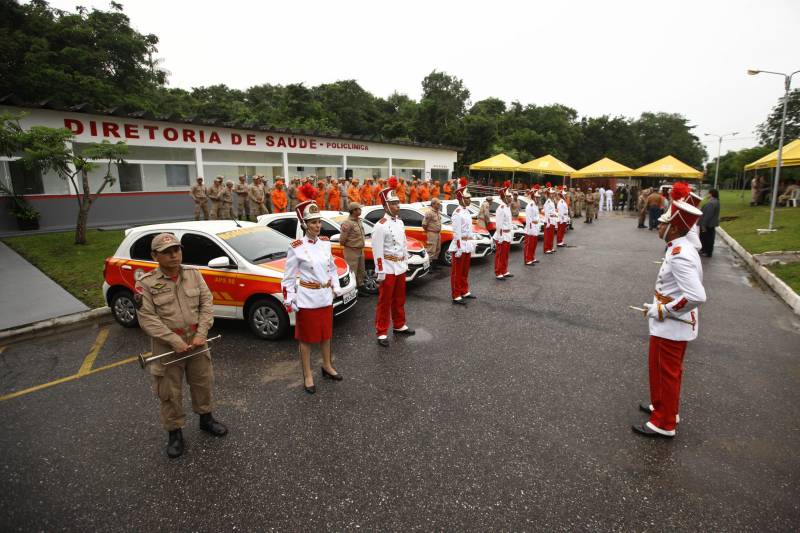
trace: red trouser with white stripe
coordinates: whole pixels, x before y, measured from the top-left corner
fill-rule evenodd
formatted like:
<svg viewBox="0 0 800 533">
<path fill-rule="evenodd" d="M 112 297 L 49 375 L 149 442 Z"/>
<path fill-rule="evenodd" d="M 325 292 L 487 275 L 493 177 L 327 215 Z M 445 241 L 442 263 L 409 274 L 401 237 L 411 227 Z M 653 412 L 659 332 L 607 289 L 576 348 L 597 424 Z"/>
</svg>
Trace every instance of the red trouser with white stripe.
<svg viewBox="0 0 800 533">
<path fill-rule="evenodd" d="M 455 253 L 452 253 L 451 268 L 451 295 L 453 299 L 461 297 L 470 292 L 468 279 L 471 262 L 471 254 L 467 253 L 462 253 L 461 257 L 456 257 Z"/>
<path fill-rule="evenodd" d="M 545 252 L 552 251 L 553 249 L 554 232 L 555 228 L 553 225 L 545 225 L 544 232 L 544 238 L 543 251 Z"/>
<path fill-rule="evenodd" d="M 536 248 L 538 241 L 538 236 L 534 235 L 526 235 L 525 239 L 524 248 L 524 262 L 529 263 L 535 260 L 535 256 Z"/>
<path fill-rule="evenodd" d="M 375 317 L 377 335 L 379 336 L 387 334 L 391 319 L 394 329 L 401 329 L 406 323 L 404 308 L 406 296 L 406 283 L 405 274 L 386 274 L 384 279 L 379 285 L 379 294 Z"/>
<path fill-rule="evenodd" d="M 508 260 L 510 249 L 510 242 L 496 242 L 496 249 L 494 267 L 496 276 L 501 276 L 508 272 Z"/>
<path fill-rule="evenodd" d="M 567 223 L 558 223 L 557 230 L 557 244 L 560 245 L 564 243 L 564 239 L 567 227 Z"/>
<path fill-rule="evenodd" d="M 676 416 L 679 411 L 680 391 L 683 368 L 682 364 L 688 341 L 676 341 L 650 335 L 649 356 L 649 376 L 651 403 L 654 408 L 649 421 L 658 428 L 668 431 L 674 430 L 676 426 Z"/>
</svg>

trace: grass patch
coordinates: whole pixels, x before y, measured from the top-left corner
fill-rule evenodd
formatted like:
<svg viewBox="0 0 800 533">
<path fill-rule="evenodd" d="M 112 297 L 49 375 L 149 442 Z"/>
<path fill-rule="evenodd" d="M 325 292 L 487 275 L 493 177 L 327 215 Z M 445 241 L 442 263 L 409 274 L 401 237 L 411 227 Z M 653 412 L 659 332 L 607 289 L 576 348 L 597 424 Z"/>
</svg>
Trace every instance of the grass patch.
<svg viewBox="0 0 800 533">
<path fill-rule="evenodd" d="M 108 231 L 88 230 L 87 235 L 88 245 L 74 245 L 74 231 L 10 237 L 1 240 L 77 298 L 91 308 L 106 306 L 102 293 L 104 260 L 115 252 L 124 236 L 124 231 Z"/>
<path fill-rule="evenodd" d="M 800 208 L 786 207 L 777 207 L 775 214 L 775 224 L 776 232 L 759 235 L 756 230 L 760 228 L 767 228 L 769 224 L 770 206 L 749 207 L 750 191 L 746 190 L 742 196 L 741 191 L 720 191 L 721 217 L 721 227 L 748 251 L 754 254 L 770 251 L 791 251 L 800 250 Z"/>
<path fill-rule="evenodd" d="M 800 262 L 795 262 L 795 263 L 771 265 L 767 267 L 770 271 L 792 288 L 796 293 L 800 294 Z"/>
</svg>

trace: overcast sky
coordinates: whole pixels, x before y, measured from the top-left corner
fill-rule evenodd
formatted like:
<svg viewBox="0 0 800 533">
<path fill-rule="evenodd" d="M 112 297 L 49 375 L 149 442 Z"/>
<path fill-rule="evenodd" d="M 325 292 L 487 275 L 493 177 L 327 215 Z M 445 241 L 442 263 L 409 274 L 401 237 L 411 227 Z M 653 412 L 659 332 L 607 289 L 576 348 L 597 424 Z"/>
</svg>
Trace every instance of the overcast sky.
<svg viewBox="0 0 800 533">
<path fill-rule="evenodd" d="M 470 91 L 472 103 L 487 97 L 540 105 L 559 103 L 575 108 L 581 116 L 620 115 L 635 117 L 645 110 L 685 114 L 714 158 L 718 144 L 702 134 L 739 132 L 739 138 L 723 143 L 723 151 L 756 145 L 755 129 L 783 93 L 783 78 L 769 75 L 747 76 L 748 67 L 789 73 L 800 68 L 800 0 L 668 1 L 462 1 L 406 0 L 402 2 L 310 0 L 271 2 L 241 1 L 121 0 L 137 31 L 159 35 L 159 55 L 170 74 L 170 86 L 186 88 L 222 83 L 239 89 L 262 83 L 282 84 L 302 82 L 310 86 L 352 77 L 373 94 L 384 97 L 396 91 L 419 99 L 422 79 L 435 68 L 461 78 Z M 106 1 L 51 0 L 53 6 L 73 11 L 75 5 L 109 7 Z M 792 86 L 800 87 L 800 74 Z"/>
</svg>

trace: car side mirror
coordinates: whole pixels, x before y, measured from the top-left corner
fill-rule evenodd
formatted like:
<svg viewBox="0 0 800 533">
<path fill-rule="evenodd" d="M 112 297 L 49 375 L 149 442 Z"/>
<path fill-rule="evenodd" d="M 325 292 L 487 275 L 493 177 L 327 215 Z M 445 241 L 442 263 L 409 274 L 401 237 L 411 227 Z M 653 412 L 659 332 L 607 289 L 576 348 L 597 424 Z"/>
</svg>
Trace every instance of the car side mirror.
<svg viewBox="0 0 800 533">
<path fill-rule="evenodd" d="M 210 268 L 220 269 L 221 268 L 236 268 L 236 265 L 232 264 L 230 260 L 227 256 L 222 256 L 213 259 L 209 261 L 208 266 Z"/>
<path fill-rule="evenodd" d="M 332 242 L 340 242 L 340 234 L 338 233 L 333 235 L 328 239 Z"/>
</svg>

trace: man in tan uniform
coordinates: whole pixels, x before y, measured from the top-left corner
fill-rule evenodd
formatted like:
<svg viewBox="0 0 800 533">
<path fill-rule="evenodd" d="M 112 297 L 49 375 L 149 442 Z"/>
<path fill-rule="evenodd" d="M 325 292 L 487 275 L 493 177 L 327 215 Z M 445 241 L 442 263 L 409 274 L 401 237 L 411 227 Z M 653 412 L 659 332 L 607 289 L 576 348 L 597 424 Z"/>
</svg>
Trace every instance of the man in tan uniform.
<svg viewBox="0 0 800 533">
<path fill-rule="evenodd" d="M 216 177 L 214 182 L 211 187 L 207 190 L 207 194 L 211 202 L 211 220 L 219 220 L 221 215 L 221 197 L 224 187 L 223 182 L 224 178 L 220 175 Z"/>
<path fill-rule="evenodd" d="M 343 247 L 343 252 L 344 258 L 353 273 L 355 273 L 358 290 L 360 295 L 365 296 L 369 295 L 364 286 L 365 274 L 365 259 L 364 255 L 365 239 L 365 233 L 363 224 L 360 218 L 361 212 L 361 204 L 357 202 L 351 202 L 348 207 L 349 215 L 348 219 L 343 222 L 340 228 L 340 243 Z"/>
<path fill-rule="evenodd" d="M 234 184 L 231 180 L 227 180 L 224 188 L 220 195 L 221 208 L 220 209 L 220 220 L 229 220 L 233 219 L 233 206 L 234 188 Z"/>
<path fill-rule="evenodd" d="M 429 256 L 432 268 L 434 268 L 434 261 L 438 259 L 441 249 L 441 217 L 440 213 L 441 207 L 441 201 L 437 198 L 432 199 L 429 207 L 424 216 L 422 223 L 422 227 L 426 233 L 426 250 Z"/>
<path fill-rule="evenodd" d="M 249 186 L 246 182 L 246 175 L 239 175 L 239 181 L 235 186 L 234 192 L 236 193 L 237 199 L 237 218 L 241 220 L 250 220 L 249 190 Z"/>
<path fill-rule="evenodd" d="M 186 423 L 182 399 L 182 382 L 184 378 L 189 385 L 193 411 L 200 415 L 200 429 L 220 438 L 227 433 L 227 428 L 212 417 L 213 367 L 209 351 L 169 365 L 163 364 L 184 356 L 192 350 L 203 350 L 207 348 L 206 338 L 213 321 L 213 297 L 198 269 L 182 265 L 182 246 L 173 234 L 163 233 L 156 236 L 151 243 L 152 257 L 160 266 L 141 277 L 135 287 L 139 323 L 142 329 L 151 339 L 151 351 L 155 355 L 175 350 L 176 354 L 153 362 L 148 365 L 153 378 L 153 389 L 160 401 L 161 426 L 169 433 L 167 453 L 170 458 L 181 456 L 184 448 L 182 428 Z"/>
<path fill-rule="evenodd" d="M 251 202 L 251 214 L 257 221 L 257 217 L 261 215 L 267 214 L 267 211 L 265 203 L 266 199 L 266 191 L 262 183 L 261 176 L 255 176 L 253 182 L 250 186 L 249 191 L 249 198 Z"/>
<path fill-rule="evenodd" d="M 293 211 L 296 207 L 298 203 L 297 190 L 300 185 L 300 177 L 293 177 L 290 182 L 287 188 L 287 194 L 289 202 L 289 209 Z"/>
<path fill-rule="evenodd" d="M 593 223 L 595 216 L 595 196 L 591 187 L 590 186 L 585 194 L 585 216 L 584 223 Z"/>
<path fill-rule="evenodd" d="M 203 220 L 209 220 L 208 198 L 205 186 L 203 185 L 203 176 L 198 176 L 196 180 L 198 182 L 190 188 L 190 194 L 195 204 L 194 214 L 195 220 L 200 220 L 201 212 L 203 216 Z"/>
</svg>

